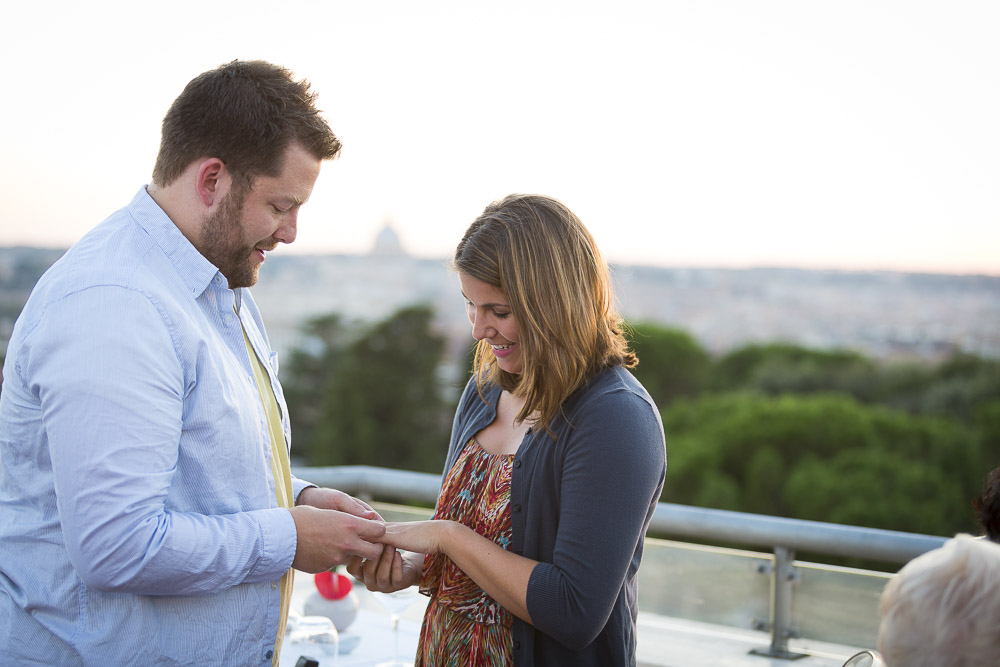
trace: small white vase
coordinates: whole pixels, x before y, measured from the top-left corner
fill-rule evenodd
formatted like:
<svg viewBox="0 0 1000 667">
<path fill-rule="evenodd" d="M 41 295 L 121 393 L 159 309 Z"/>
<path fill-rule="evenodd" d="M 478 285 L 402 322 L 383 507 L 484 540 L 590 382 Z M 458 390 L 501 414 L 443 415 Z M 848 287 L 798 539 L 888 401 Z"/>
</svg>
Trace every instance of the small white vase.
<svg viewBox="0 0 1000 667">
<path fill-rule="evenodd" d="M 319 592 L 312 592 L 307 598 L 304 604 L 304 615 L 309 616 L 315 615 L 330 618 L 338 632 L 343 632 L 353 623 L 357 616 L 360 602 L 357 595 L 351 590 L 346 596 L 332 600 L 324 598 Z"/>
</svg>

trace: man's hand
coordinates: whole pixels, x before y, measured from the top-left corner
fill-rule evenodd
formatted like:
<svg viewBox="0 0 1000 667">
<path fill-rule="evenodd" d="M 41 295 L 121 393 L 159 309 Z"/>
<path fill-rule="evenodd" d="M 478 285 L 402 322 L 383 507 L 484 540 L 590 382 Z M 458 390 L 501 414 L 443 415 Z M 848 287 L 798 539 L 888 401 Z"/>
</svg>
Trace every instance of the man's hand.
<svg viewBox="0 0 1000 667">
<path fill-rule="evenodd" d="M 307 505 L 321 509 L 336 510 L 364 518 L 384 522 L 381 516 L 369 505 L 363 501 L 335 489 L 315 487 L 307 487 L 301 491 L 296 501 L 296 506 Z"/>
<path fill-rule="evenodd" d="M 296 551 L 292 567 L 307 573 L 320 572 L 348 562 L 352 557 L 358 557 L 377 560 L 382 552 L 383 546 L 374 542 L 385 534 L 385 525 L 375 513 L 379 520 L 368 519 L 336 509 L 321 509 L 305 504 L 299 504 L 289 510 L 295 523 L 297 535 Z"/>
</svg>

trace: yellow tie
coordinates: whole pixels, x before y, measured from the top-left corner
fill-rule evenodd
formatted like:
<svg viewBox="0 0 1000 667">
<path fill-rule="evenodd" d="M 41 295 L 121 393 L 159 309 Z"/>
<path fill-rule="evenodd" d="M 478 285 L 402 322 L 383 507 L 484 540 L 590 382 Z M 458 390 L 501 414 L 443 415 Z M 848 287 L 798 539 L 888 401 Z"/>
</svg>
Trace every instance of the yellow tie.
<svg viewBox="0 0 1000 667">
<path fill-rule="evenodd" d="M 244 329 L 243 334 L 255 380 L 268 423 L 271 445 L 271 470 L 275 483 L 277 503 L 279 507 L 290 508 L 294 505 L 289 460 L 277 404 L 267 373 L 262 363 L 254 351 Z M 290 569 L 282 577 L 280 583 L 281 602 L 278 632 L 272 662 L 272 667 L 277 667 L 290 604 L 294 571 Z"/>
</svg>

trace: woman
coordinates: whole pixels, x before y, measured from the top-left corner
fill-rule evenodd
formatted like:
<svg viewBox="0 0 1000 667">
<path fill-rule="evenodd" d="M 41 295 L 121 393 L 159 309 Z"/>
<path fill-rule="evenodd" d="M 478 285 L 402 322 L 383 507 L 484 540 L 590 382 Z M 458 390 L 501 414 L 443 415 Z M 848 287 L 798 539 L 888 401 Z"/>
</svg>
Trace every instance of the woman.
<svg viewBox="0 0 1000 667">
<path fill-rule="evenodd" d="M 638 361 L 627 348 L 620 317 L 615 313 L 607 268 L 589 232 L 569 209 L 553 198 L 513 194 L 490 205 L 468 229 L 454 256 L 477 346 L 473 373 L 456 412 L 441 492 L 433 521 L 388 524 L 383 555 L 376 561 L 353 561 L 347 569 L 372 590 L 391 591 L 415 584 L 431 596 L 420 637 L 417 665 L 635 665 L 636 578 L 645 532 L 662 489 L 666 466 L 664 435 L 658 412 L 649 395 L 627 369 Z"/>
</svg>

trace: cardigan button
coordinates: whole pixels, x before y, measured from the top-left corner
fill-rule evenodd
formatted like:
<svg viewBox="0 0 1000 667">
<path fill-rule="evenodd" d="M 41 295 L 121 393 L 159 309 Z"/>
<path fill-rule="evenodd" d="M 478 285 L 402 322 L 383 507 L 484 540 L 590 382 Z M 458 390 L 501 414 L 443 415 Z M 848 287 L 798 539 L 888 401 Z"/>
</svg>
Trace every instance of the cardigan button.
<svg viewBox="0 0 1000 667">
<path fill-rule="evenodd" d="M 520 648 L 520 641 L 515 639 L 513 643 L 513 647 L 515 650 L 519 650 Z"/>
<path fill-rule="evenodd" d="M 519 503 L 515 503 L 512 508 L 515 513 L 520 513 L 521 511 L 521 504 Z"/>
<path fill-rule="evenodd" d="M 516 468 L 520 468 L 521 466 L 521 460 L 515 460 L 513 463 L 513 467 Z"/>
</svg>

